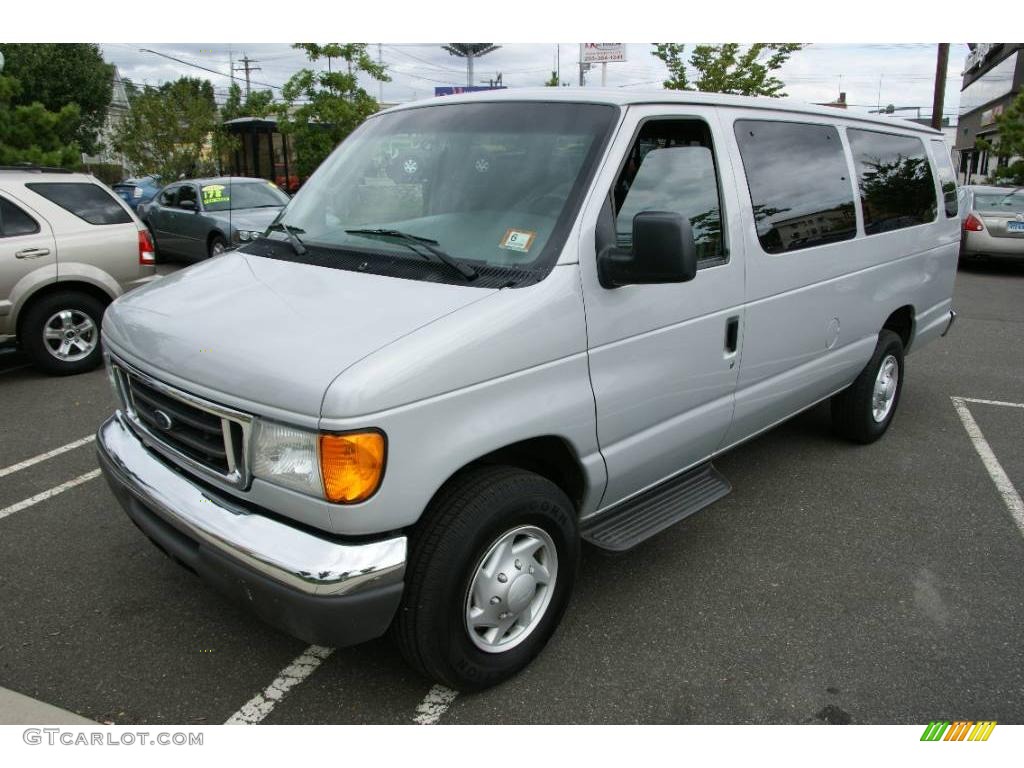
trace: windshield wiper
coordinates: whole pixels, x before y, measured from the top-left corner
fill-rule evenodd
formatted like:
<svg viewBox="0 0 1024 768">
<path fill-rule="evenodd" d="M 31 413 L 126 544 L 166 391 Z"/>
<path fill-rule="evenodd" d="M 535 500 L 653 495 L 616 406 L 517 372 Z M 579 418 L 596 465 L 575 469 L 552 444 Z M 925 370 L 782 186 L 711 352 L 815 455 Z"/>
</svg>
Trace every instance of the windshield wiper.
<svg viewBox="0 0 1024 768">
<path fill-rule="evenodd" d="M 429 260 L 434 260 L 422 252 L 420 248 L 429 253 L 439 261 L 458 271 L 466 280 L 474 280 L 479 276 L 476 269 L 455 259 L 436 246 L 438 241 L 393 229 L 373 228 L 363 229 L 346 229 L 345 233 L 368 237 L 387 237 L 397 239 L 418 254 Z"/>
<path fill-rule="evenodd" d="M 268 229 L 274 231 L 280 231 L 285 234 L 296 255 L 302 256 L 306 254 L 308 250 L 304 245 L 297 233 L 304 231 L 296 227 L 292 227 L 281 222 L 277 222 L 270 225 Z"/>
</svg>

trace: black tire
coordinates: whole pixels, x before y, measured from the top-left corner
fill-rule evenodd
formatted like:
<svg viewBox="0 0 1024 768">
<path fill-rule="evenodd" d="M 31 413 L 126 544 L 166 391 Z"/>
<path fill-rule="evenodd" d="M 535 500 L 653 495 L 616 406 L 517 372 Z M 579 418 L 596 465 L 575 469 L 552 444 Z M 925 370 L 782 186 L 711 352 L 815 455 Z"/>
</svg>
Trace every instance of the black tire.
<svg viewBox="0 0 1024 768">
<path fill-rule="evenodd" d="M 538 475 L 513 467 L 483 466 L 458 474 L 436 495 L 413 536 L 402 603 L 391 631 L 405 659 L 424 675 L 454 689 L 464 691 L 478 690 L 500 683 L 524 668 L 543 648 L 558 625 L 570 597 L 579 560 L 579 542 L 575 509 L 565 493 L 550 481 Z M 491 544 L 507 532 L 522 525 L 538 526 L 552 538 L 557 556 L 557 571 L 551 598 L 533 630 L 514 647 L 498 653 L 482 651 L 471 639 L 465 620 L 467 598 L 474 573 Z"/>
<path fill-rule="evenodd" d="M 105 304 L 92 295 L 75 291 L 63 291 L 45 296 L 35 301 L 28 307 L 20 328 L 20 344 L 35 365 L 47 373 L 58 375 L 72 375 L 95 369 L 102 361 L 102 345 L 100 341 L 100 331 Z M 95 339 L 95 344 L 86 356 L 76 359 L 60 359 L 50 352 L 44 335 L 46 323 L 64 309 L 87 316 L 93 325 L 94 331 L 87 336 L 89 341 Z M 82 353 L 79 349 L 75 354 Z"/>
<path fill-rule="evenodd" d="M 215 252 L 218 246 L 222 249 L 221 253 L 227 249 L 227 241 L 221 235 L 216 235 L 211 237 L 208 244 L 208 256 L 212 258 L 213 256 L 217 255 Z"/>
<path fill-rule="evenodd" d="M 889 329 L 883 329 L 880 334 L 872 358 L 850 387 L 834 396 L 831 401 L 831 408 L 833 428 L 837 435 L 857 443 L 868 444 L 877 440 L 886 432 L 896 413 L 905 377 L 904 350 L 901 337 Z M 888 412 L 881 421 L 876 421 L 873 412 L 873 406 L 875 383 L 882 365 L 890 356 L 895 358 L 898 372 L 894 398 Z"/>
</svg>

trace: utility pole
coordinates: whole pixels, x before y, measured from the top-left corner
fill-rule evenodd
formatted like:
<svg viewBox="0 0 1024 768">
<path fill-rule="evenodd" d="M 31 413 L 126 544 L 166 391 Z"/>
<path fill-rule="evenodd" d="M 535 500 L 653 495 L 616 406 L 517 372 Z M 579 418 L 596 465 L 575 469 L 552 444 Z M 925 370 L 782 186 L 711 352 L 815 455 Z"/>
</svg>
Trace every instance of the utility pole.
<svg viewBox="0 0 1024 768">
<path fill-rule="evenodd" d="M 932 127 L 937 130 L 941 130 L 944 104 L 944 94 L 946 82 L 946 74 L 948 66 L 949 48 L 949 43 L 939 43 L 938 48 L 931 123 Z"/>
<path fill-rule="evenodd" d="M 259 61 L 250 59 L 246 54 L 239 60 L 242 62 L 242 66 L 237 68 L 233 67 L 233 71 L 244 71 L 246 84 L 245 91 L 246 99 L 249 99 L 251 87 L 250 84 L 250 73 L 261 70 L 262 68 L 251 66 Z"/>
<path fill-rule="evenodd" d="M 383 69 L 382 44 L 378 42 L 377 46 L 378 60 L 378 66 Z M 383 103 L 383 80 L 378 80 L 378 104 Z"/>
</svg>

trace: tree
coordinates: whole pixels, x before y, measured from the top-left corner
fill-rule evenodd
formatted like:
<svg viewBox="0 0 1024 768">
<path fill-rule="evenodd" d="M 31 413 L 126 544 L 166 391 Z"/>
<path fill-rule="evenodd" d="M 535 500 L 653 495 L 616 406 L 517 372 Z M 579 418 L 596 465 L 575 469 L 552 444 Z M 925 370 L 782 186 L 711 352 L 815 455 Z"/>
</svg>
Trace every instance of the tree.
<svg viewBox="0 0 1024 768">
<path fill-rule="evenodd" d="M 66 104 L 57 112 L 49 111 L 40 103 L 15 105 L 21 98 L 22 86 L 16 78 L 0 75 L 0 165 L 28 163 L 38 165 L 64 167 L 76 167 L 80 160 L 80 148 L 74 139 L 81 122 L 79 107 L 74 104 Z"/>
<path fill-rule="evenodd" d="M 176 81 L 156 87 L 145 86 L 131 100 L 131 109 L 114 132 L 114 145 L 140 173 L 156 173 L 167 179 L 200 175 L 214 171 L 214 163 L 211 157 L 211 142 L 220 125 L 212 86 L 209 81 L 196 78 L 183 77 Z"/>
<path fill-rule="evenodd" d="M 687 63 L 683 58 L 685 44 L 677 43 L 656 43 L 653 55 L 665 63 L 670 77 L 664 81 L 664 87 L 672 89 L 777 97 L 783 96 L 784 83 L 772 74 L 780 68 L 793 54 L 804 46 L 797 43 L 753 43 L 743 51 L 739 44 L 695 45 Z M 692 80 L 688 67 L 696 74 Z"/>
<path fill-rule="evenodd" d="M 223 122 L 240 117 L 265 117 L 276 111 L 272 91 L 268 90 L 252 91 L 248 97 L 243 99 L 242 90 L 238 83 L 232 82 L 225 103 L 221 108 L 221 118 Z"/>
<path fill-rule="evenodd" d="M 543 84 L 547 87 L 558 87 L 559 85 L 558 71 L 552 71 L 550 78 Z"/>
<path fill-rule="evenodd" d="M 385 69 L 369 56 L 366 44 L 340 43 L 319 44 L 297 43 L 293 47 L 304 51 L 310 63 L 326 59 L 328 68 L 326 72 L 304 68 L 292 76 L 282 89 L 285 102 L 277 107 L 279 129 L 283 133 L 292 135 L 296 153 L 296 164 L 300 177 L 310 175 L 340 142 L 370 115 L 379 110 L 378 102 L 359 85 L 359 74 L 364 74 L 377 81 L 391 81 Z M 333 63 L 336 58 L 345 64 L 336 71 Z"/>
<path fill-rule="evenodd" d="M 74 137 L 84 153 L 93 154 L 100 148 L 99 134 L 103 127 L 111 101 L 114 66 L 104 62 L 100 48 L 95 44 L 33 44 L 0 44 L 6 61 L 4 74 L 17 79 L 21 85 L 20 92 L 12 102 L 13 106 L 29 106 L 38 102 L 47 110 L 58 114 L 67 104 L 77 104 L 80 114 Z"/>
<path fill-rule="evenodd" d="M 1024 186 L 1024 92 L 1020 92 L 1002 114 L 996 117 L 997 131 L 997 141 L 992 142 L 979 138 L 976 143 L 978 148 L 994 154 L 1003 161 L 996 168 L 992 175 L 995 180 L 1004 180 L 1018 186 Z"/>
</svg>

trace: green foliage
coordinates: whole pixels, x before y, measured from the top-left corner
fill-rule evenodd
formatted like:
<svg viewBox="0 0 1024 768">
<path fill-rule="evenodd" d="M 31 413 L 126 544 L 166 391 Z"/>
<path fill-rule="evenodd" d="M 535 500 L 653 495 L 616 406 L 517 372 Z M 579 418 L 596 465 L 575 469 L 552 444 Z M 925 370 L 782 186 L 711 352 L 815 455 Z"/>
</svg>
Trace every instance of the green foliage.
<svg viewBox="0 0 1024 768">
<path fill-rule="evenodd" d="M 285 103 L 277 107 L 279 130 L 292 135 L 295 148 L 297 169 L 300 176 L 308 176 L 348 134 L 379 108 L 378 102 L 359 86 L 359 73 L 378 81 L 391 81 L 385 69 L 369 56 L 366 44 L 340 43 L 319 44 L 297 43 L 293 47 L 304 51 L 311 63 L 327 59 L 328 71 L 316 72 L 308 68 L 301 69 L 290 78 L 283 88 Z"/>
<path fill-rule="evenodd" d="M 544 84 L 544 86 L 549 87 L 559 87 L 558 71 L 552 71 L 550 77 Z"/>
<path fill-rule="evenodd" d="M 665 63 L 670 77 L 664 81 L 664 87 L 670 89 L 778 97 L 783 96 L 784 83 L 772 74 L 782 66 L 793 53 L 801 49 L 804 45 L 796 43 L 753 43 L 744 50 L 736 43 L 713 45 L 695 45 L 687 63 L 684 59 L 684 43 L 657 43 L 653 55 Z"/>
<path fill-rule="evenodd" d="M 276 108 L 271 90 L 262 90 L 252 91 L 248 97 L 243 99 L 242 90 L 238 83 L 233 82 L 230 87 L 226 101 L 221 110 L 221 117 L 224 122 L 241 117 L 265 117 L 273 113 Z"/>
<path fill-rule="evenodd" d="M 63 167 L 75 167 L 80 161 L 80 148 L 74 139 L 81 122 L 79 107 L 74 104 L 66 104 L 57 112 L 47 110 L 41 103 L 17 104 L 21 100 L 22 86 L 16 78 L 0 75 L 0 166 L 25 163 L 40 165 Z"/>
<path fill-rule="evenodd" d="M 995 181 L 1004 181 L 1019 186 L 1024 186 L 1024 92 L 1021 92 L 996 120 L 997 128 L 997 141 L 992 142 L 981 139 L 977 140 L 977 148 L 988 151 L 1009 162 L 996 168 L 992 175 Z"/>
<path fill-rule="evenodd" d="M 99 46 L 95 44 L 32 44 L 0 44 L 6 62 L 3 74 L 18 80 L 21 85 L 20 94 L 12 101 L 12 107 L 29 106 L 38 102 L 47 110 L 58 114 L 69 104 L 78 105 L 79 121 L 73 137 L 87 154 L 94 154 L 100 147 L 99 134 L 104 124 L 112 96 L 113 65 L 104 62 Z"/>
<path fill-rule="evenodd" d="M 157 87 L 143 87 L 131 100 L 131 109 L 114 133 L 114 146 L 140 174 L 156 173 L 169 180 L 183 176 L 192 177 L 214 173 L 216 169 L 212 157 L 212 138 L 220 126 L 212 85 L 209 81 L 196 78 L 184 77 Z"/>
</svg>

